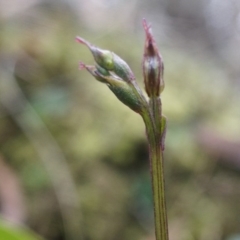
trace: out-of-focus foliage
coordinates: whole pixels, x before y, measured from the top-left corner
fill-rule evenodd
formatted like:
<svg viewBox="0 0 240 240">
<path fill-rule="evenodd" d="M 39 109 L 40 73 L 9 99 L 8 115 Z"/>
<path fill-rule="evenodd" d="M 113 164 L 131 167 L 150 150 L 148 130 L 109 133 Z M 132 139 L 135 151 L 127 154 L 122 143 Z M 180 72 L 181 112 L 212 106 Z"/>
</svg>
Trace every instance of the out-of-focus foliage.
<svg viewBox="0 0 240 240">
<path fill-rule="evenodd" d="M 43 239 L 41 238 L 27 229 L 19 227 L 14 227 L 10 226 L 3 221 L 1 219 L 0 224 L 0 239 L 9 240 L 39 240 Z"/>
<path fill-rule="evenodd" d="M 227 240 L 239 235 L 240 229 L 239 183 L 240 179 L 240 150 L 239 66 L 239 23 L 236 13 L 240 6 L 238 1 L 189 0 L 135 1 L 23 1 L 22 5 L 11 0 L 8 5 L 0 2 L 0 101 L 0 152 L 8 166 L 15 171 L 22 188 L 22 194 L 25 200 L 26 216 L 25 223 L 40 235 L 52 240 L 65 239 L 109 240 L 116 239 L 153 239 L 153 223 L 150 182 L 148 168 L 147 143 L 145 138 L 144 127 L 140 117 L 121 104 L 105 86 L 97 82 L 84 71 L 78 71 L 78 61 L 83 60 L 87 63 L 93 63 L 93 59 L 87 49 L 74 42 L 75 35 L 80 35 L 99 46 L 113 51 L 127 61 L 135 73 L 138 81 L 142 82 L 141 60 L 143 51 L 144 36 L 140 21 L 144 16 L 150 21 L 165 63 L 165 79 L 166 87 L 162 97 L 164 114 L 168 117 L 168 127 L 165 156 L 167 201 L 169 214 L 170 236 L 171 240 Z M 5 213 L 4 191 L 8 184 L 0 190 L 0 212 Z"/>
</svg>

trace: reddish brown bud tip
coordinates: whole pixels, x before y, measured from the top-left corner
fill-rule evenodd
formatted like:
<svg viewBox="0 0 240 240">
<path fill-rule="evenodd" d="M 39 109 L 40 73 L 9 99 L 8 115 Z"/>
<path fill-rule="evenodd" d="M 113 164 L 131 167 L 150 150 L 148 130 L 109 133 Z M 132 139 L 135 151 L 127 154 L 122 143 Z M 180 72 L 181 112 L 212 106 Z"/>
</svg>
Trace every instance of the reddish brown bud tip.
<svg viewBox="0 0 240 240">
<path fill-rule="evenodd" d="M 79 63 L 79 70 L 81 70 L 86 69 L 86 65 L 84 63 L 80 62 Z"/>
<path fill-rule="evenodd" d="M 143 23 L 142 21 L 143 27 L 144 29 L 146 34 L 146 38 L 149 40 L 153 39 L 152 34 L 150 31 L 151 31 L 151 27 L 150 23 L 149 26 L 146 20 L 147 19 L 143 19 Z"/>
<path fill-rule="evenodd" d="M 88 48 L 91 48 L 92 45 L 87 41 L 84 39 L 78 36 L 75 38 L 76 42 L 86 45 Z"/>
<path fill-rule="evenodd" d="M 158 96 L 160 95 L 164 88 L 163 71 L 163 63 L 162 58 L 159 51 L 157 47 L 151 31 L 151 27 L 144 18 L 143 20 L 143 27 L 145 31 L 146 37 L 144 50 L 143 65 L 143 69 L 145 88 L 147 93 L 149 97 Z"/>
</svg>

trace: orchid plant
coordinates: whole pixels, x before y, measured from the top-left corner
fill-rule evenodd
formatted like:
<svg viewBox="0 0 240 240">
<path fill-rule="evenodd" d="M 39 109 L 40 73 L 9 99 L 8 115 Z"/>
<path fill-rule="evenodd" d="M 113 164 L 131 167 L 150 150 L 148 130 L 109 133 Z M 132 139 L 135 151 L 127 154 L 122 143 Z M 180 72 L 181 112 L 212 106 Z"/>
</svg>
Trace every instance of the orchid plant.
<svg viewBox="0 0 240 240">
<path fill-rule="evenodd" d="M 166 118 L 162 114 L 162 105 L 160 96 L 164 88 L 163 70 L 164 70 L 162 57 L 157 47 L 151 31 L 151 27 L 144 18 L 143 20 L 143 26 L 146 37 L 142 65 L 145 88 L 148 97 L 145 96 L 136 81 L 134 74 L 126 62 L 113 52 L 101 49 L 97 47 L 80 37 L 76 37 L 76 41 L 88 47 L 94 58 L 95 62 L 94 66 L 85 64 L 80 61 L 80 69 L 85 69 L 99 81 L 106 84 L 109 88 L 121 102 L 137 113 L 142 117 L 146 127 L 146 131 L 149 145 L 150 172 L 151 174 L 153 195 L 155 227 L 156 240 L 168 240 L 168 232 L 167 213 L 165 196 L 164 171 L 164 165 L 163 152 L 165 147 L 166 123 L 167 123 Z"/>
</svg>

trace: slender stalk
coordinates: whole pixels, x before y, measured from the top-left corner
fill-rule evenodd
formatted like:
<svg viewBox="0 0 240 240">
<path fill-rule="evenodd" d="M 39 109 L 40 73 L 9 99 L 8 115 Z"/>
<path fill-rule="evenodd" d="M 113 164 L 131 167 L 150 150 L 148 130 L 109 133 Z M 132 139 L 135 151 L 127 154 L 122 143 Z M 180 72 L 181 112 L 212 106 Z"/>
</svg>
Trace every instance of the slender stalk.
<svg viewBox="0 0 240 240">
<path fill-rule="evenodd" d="M 152 180 L 153 199 L 154 207 L 155 228 L 156 240 L 169 240 L 168 234 L 167 211 L 166 207 L 165 192 L 164 169 L 164 165 L 163 152 L 161 146 L 162 146 L 161 131 L 160 133 L 161 125 L 161 101 L 159 97 L 154 99 L 150 99 L 149 105 L 150 109 L 150 113 L 142 114 L 146 126 L 146 130 L 149 144 L 150 168 Z"/>
<path fill-rule="evenodd" d="M 163 155 L 158 143 L 157 145 L 155 140 L 155 142 L 149 144 L 150 157 L 152 177 L 152 183 L 153 193 L 155 222 L 156 240 L 168 240 L 168 234 L 167 215 L 165 197 L 165 191 L 163 163 Z"/>
</svg>

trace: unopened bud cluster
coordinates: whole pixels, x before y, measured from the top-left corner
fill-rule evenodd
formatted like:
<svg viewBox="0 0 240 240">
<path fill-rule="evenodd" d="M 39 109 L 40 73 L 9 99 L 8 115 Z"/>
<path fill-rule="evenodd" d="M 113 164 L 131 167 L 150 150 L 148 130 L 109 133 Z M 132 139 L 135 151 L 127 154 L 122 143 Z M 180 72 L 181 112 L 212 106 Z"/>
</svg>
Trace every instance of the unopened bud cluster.
<svg viewBox="0 0 240 240">
<path fill-rule="evenodd" d="M 141 100 L 135 92 L 132 83 L 136 81 L 133 73 L 127 63 L 114 53 L 107 50 L 99 49 L 101 48 L 96 47 L 80 37 L 76 37 L 76 41 L 85 45 L 90 49 L 96 62 L 96 66 L 85 65 L 80 61 L 80 69 L 85 69 L 95 77 L 99 81 L 105 83 L 120 101 L 129 107 L 136 112 L 140 113 L 142 111 L 142 107 Z"/>
<path fill-rule="evenodd" d="M 94 59 L 96 63 L 96 66 L 91 66 L 80 63 L 80 68 L 85 69 L 93 75 L 97 80 L 106 84 L 110 89 L 117 97 L 121 101 L 126 105 L 135 111 L 141 113 L 143 103 L 146 99 L 144 101 L 142 100 L 144 97 L 136 83 L 134 75 L 132 71 L 126 62 L 113 52 L 106 50 L 101 49 L 93 45 L 87 41 L 80 37 L 76 37 L 76 41 L 87 46 L 93 54 Z M 158 97 L 164 88 L 163 73 L 163 64 L 161 56 L 158 50 L 152 35 L 150 27 L 144 19 L 143 21 L 143 26 L 145 31 L 146 37 L 143 60 L 142 62 L 144 79 L 145 87 L 147 93 L 150 98 L 154 97 Z"/>
</svg>

